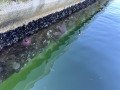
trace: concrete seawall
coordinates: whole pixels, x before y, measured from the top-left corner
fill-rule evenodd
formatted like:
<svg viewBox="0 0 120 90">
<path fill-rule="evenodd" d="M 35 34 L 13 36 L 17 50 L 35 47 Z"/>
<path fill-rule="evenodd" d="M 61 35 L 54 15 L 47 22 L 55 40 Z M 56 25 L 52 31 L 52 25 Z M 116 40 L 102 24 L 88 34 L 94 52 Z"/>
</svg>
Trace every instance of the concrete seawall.
<svg viewBox="0 0 120 90">
<path fill-rule="evenodd" d="M 5 80 L 11 75 L 14 73 L 19 71 L 27 62 L 31 61 L 32 58 L 39 53 L 41 53 L 48 47 L 53 43 L 62 42 L 62 39 L 59 38 L 64 38 L 64 35 L 66 35 L 68 39 L 67 33 L 73 31 L 73 32 L 79 28 L 88 20 L 95 14 L 104 7 L 104 6 L 108 0 L 87 0 L 82 3 L 79 3 L 73 6 L 63 10 L 61 12 L 57 12 L 49 15 L 43 18 L 38 19 L 28 23 L 28 25 L 25 25 L 21 27 L 19 27 L 14 30 L 12 30 L 8 32 L 0 34 L 1 39 L 0 43 L 1 47 L 0 58 L 0 66 L 1 70 L 0 75 L 0 79 L 1 81 Z M 11 44 L 13 46 L 10 46 Z M 10 47 L 8 47 L 5 46 L 9 46 Z M 4 47 L 6 47 L 6 48 L 2 48 Z"/>
<path fill-rule="evenodd" d="M 22 3 L 18 2 L 13 2 L 10 4 L 6 5 L 6 4 L 1 7 L 0 5 L 0 9 L 0 33 L 3 33 L 10 30 L 10 29 L 12 30 L 23 25 L 24 24 L 26 25 L 33 20 L 37 20 L 38 19 L 46 16 L 52 13 L 58 12 L 66 8 L 67 7 L 69 7 L 83 1 L 84 0 L 33 0 L 29 1 L 27 0 L 27 2 L 20 2 Z"/>
<path fill-rule="evenodd" d="M 81 4 L 81 2 L 72 6 L 58 12 L 53 13 L 46 16 L 42 18 L 40 18 L 36 20 L 34 20 L 30 22 L 26 25 L 25 25 L 18 27 L 15 29 L 2 33 L 0 33 L 0 39 L 1 37 L 0 44 L 0 50 L 4 49 L 3 48 L 11 45 L 18 42 L 20 40 L 33 34 L 39 31 L 40 30 L 41 30 L 48 27 L 52 24 L 56 23 L 56 22 L 60 21 L 60 20 L 65 18 L 72 14 L 81 10 L 96 2 L 101 2 L 101 0 L 87 0 L 83 1 Z"/>
</svg>

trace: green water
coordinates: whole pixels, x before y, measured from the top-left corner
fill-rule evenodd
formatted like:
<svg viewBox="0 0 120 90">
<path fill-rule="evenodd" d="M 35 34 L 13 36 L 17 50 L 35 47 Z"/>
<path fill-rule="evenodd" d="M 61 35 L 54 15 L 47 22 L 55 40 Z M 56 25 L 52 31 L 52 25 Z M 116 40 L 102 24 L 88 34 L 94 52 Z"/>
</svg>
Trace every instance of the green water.
<svg viewBox="0 0 120 90">
<path fill-rule="evenodd" d="M 41 54 L 36 56 L 33 61 L 35 62 L 29 62 L 29 65 L 18 74 L 14 75 L 5 82 L 4 83 L 0 89 L 1 90 L 120 90 L 120 58 L 120 41 L 119 43 L 120 37 L 120 0 L 113 0 L 105 9 L 105 10 L 100 13 L 97 14 L 94 19 L 89 22 L 86 26 L 73 32 L 74 31 L 71 32 L 59 41 L 59 42 L 52 45 L 45 51 Z M 81 31 L 82 30 L 81 34 L 79 31 Z"/>
</svg>

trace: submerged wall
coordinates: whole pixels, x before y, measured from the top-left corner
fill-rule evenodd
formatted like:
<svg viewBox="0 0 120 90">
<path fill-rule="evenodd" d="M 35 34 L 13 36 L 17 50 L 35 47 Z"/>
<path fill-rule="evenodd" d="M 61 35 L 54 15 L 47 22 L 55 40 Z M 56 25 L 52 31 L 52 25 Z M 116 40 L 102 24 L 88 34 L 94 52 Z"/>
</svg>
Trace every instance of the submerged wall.
<svg viewBox="0 0 120 90">
<path fill-rule="evenodd" d="M 27 62 L 31 62 L 31 59 L 37 55 L 38 54 L 44 52 L 45 49 L 51 46 L 53 45 L 51 44 L 56 44 L 60 41 L 62 45 L 62 38 L 69 38 L 64 36 L 70 35 L 67 33 L 71 33 L 71 31 L 73 32 L 79 28 L 89 19 L 97 12 L 103 7 L 107 0 L 86 0 L 85 2 L 77 4 L 74 6 L 68 8 L 60 12 L 57 12 L 53 14 L 50 14 L 50 15 L 43 18 L 39 19 L 35 21 L 30 22 L 28 25 L 16 28 L 16 29 L 9 32 L 3 33 L 5 34 L 0 34 L 1 36 L 0 44 L 1 48 L 0 57 L 0 81 L 6 80 L 9 76 L 16 72 L 20 72 L 19 71 Z M 5 46 L 11 45 L 12 43 L 12 46 L 7 47 L 3 49 L 4 45 Z M 31 69 L 27 70 L 30 71 Z M 27 67 L 29 67 L 28 65 Z"/>
</svg>

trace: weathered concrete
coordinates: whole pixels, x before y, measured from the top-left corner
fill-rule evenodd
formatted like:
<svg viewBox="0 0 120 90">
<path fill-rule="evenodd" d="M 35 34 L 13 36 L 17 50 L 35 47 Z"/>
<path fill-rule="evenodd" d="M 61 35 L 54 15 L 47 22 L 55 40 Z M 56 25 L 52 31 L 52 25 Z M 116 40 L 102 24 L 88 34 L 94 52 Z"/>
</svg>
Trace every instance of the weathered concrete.
<svg viewBox="0 0 120 90">
<path fill-rule="evenodd" d="M 8 31 L 9 32 L 1 33 L 0 36 L 1 40 L 0 41 L 0 49 L 1 51 L 4 47 L 9 46 L 13 44 L 18 42 L 20 40 L 35 33 L 40 30 L 44 28 L 46 28 L 52 24 L 56 23 L 56 22 L 60 21 L 60 20 L 65 18 L 72 14 L 81 10 L 96 2 L 100 2 L 100 0 L 87 0 L 83 1 L 81 4 L 81 2 L 72 6 L 58 12 L 56 12 L 52 14 L 50 14 L 42 18 L 36 19 L 38 20 L 32 20 L 34 21 L 30 22 L 26 25 L 21 26 L 16 28 L 16 29 Z"/>
<path fill-rule="evenodd" d="M 74 5 L 80 2 L 82 2 L 82 0 L 51 0 L 53 1 L 49 0 L 33 0 L 30 2 L 31 1 L 24 3 L 19 3 L 15 2 L 11 5 L 12 4 L 8 5 L 10 4 L 6 5 L 3 5 L 3 8 L 0 7 L 1 11 L 0 12 L 0 33 L 3 33 L 7 31 L 12 30 L 23 25 L 24 24 L 26 25 L 33 20 L 36 20 L 43 17 L 55 12 L 60 11 L 66 8 L 67 7 Z"/>
<path fill-rule="evenodd" d="M 54 43 L 58 41 L 65 33 L 69 32 L 69 30 L 75 30 L 75 27 L 77 27 L 81 25 L 82 24 L 93 15 L 103 7 L 107 0 L 86 0 L 85 2 L 76 4 L 77 5 L 73 6 L 61 11 L 62 12 L 57 12 L 49 15 L 43 18 L 41 18 L 35 21 L 30 22 L 28 25 L 25 25 L 21 27 L 19 27 L 12 31 L 2 34 L 0 35 L 2 36 L 0 45 L 3 44 L 4 46 L 11 45 L 13 42 L 14 44 L 12 46 L 2 49 L 1 48 L 0 57 L 0 80 L 4 80 L 10 76 L 12 74 L 19 71 L 25 64 L 25 63 L 30 61 L 36 54 L 41 53 L 43 52 L 45 48 L 49 45 L 54 42 Z M 17 42 L 16 44 L 15 42 Z M 47 27 L 49 28 L 46 28 Z"/>
</svg>

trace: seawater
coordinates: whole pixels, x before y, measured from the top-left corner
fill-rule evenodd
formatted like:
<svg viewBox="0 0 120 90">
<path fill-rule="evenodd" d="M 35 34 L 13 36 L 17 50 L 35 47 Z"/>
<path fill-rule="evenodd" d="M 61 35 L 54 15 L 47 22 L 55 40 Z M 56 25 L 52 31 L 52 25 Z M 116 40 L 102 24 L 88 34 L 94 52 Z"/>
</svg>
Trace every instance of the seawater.
<svg viewBox="0 0 120 90">
<path fill-rule="evenodd" d="M 13 77 L 17 79 L 15 80 L 20 82 L 16 84 L 14 82 L 5 89 L 20 90 L 120 90 L 120 37 L 120 0 L 112 0 L 103 11 L 97 14 L 91 21 L 81 28 L 74 32 L 70 33 L 70 35 L 61 40 L 61 42 L 52 49 L 49 49 L 49 52 L 46 53 L 45 56 L 41 57 L 39 56 L 35 58 L 36 62 L 32 63 L 30 67 L 26 69 L 28 70 L 24 70 L 21 72 L 23 73 Z M 30 68 L 34 68 L 32 71 L 28 71 L 32 69 Z M 22 76 L 26 76 L 27 77 L 22 77 Z M 7 81 L 6 84 L 7 86 Z"/>
<path fill-rule="evenodd" d="M 74 36 L 74 40 L 65 47 L 62 52 L 56 55 L 52 55 L 53 59 L 54 63 L 49 74 L 48 74 L 43 78 L 36 81 L 34 85 L 30 90 L 120 90 L 120 0 L 114 0 L 109 3 L 109 4 L 101 13 L 97 14 L 93 20 L 87 25 L 81 33 L 82 34 L 77 34 Z"/>
</svg>

